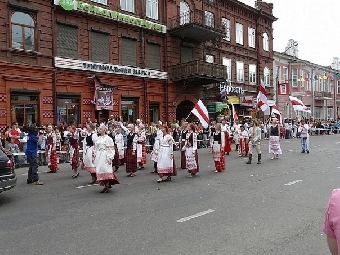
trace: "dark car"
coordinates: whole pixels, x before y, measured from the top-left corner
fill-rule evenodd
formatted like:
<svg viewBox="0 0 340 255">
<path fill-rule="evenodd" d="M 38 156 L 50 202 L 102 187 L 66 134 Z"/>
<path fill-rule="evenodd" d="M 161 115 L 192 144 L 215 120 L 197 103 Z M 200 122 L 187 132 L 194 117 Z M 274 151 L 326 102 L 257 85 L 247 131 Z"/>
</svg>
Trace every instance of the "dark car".
<svg viewBox="0 0 340 255">
<path fill-rule="evenodd" d="M 16 186 L 17 180 L 14 169 L 14 161 L 12 153 L 2 147 L 0 147 L 0 193 L 4 191 L 8 190 Z"/>
</svg>

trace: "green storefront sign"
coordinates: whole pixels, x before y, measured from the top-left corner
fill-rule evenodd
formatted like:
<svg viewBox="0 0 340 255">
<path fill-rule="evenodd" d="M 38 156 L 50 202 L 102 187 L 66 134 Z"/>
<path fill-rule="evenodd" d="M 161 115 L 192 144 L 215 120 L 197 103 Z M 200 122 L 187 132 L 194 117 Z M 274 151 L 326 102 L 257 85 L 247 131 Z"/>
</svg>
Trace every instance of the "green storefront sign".
<svg viewBox="0 0 340 255">
<path fill-rule="evenodd" d="M 68 11 L 77 10 L 104 17 L 110 19 L 133 25 L 141 27 L 162 33 L 166 33 L 166 26 L 161 24 L 156 23 L 151 21 L 139 18 L 129 15 L 103 8 L 90 4 L 75 0 L 60 0 L 58 3 L 58 0 L 55 0 L 55 4 L 58 5 L 58 4 L 64 9 Z"/>
<path fill-rule="evenodd" d="M 210 113 L 214 113 L 219 112 L 224 109 L 228 109 L 229 108 L 227 104 L 225 103 L 219 102 L 216 102 L 212 103 L 206 105 L 208 106 L 206 106 L 209 114 Z"/>
</svg>

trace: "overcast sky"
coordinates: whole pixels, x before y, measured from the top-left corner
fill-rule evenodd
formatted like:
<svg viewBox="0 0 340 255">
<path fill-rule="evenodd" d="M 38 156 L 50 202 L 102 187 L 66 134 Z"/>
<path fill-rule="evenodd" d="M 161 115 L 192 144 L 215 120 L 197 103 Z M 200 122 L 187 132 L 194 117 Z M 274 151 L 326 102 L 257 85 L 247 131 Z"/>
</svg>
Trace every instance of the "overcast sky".
<svg viewBox="0 0 340 255">
<path fill-rule="evenodd" d="M 280 52 L 284 52 L 286 46 L 289 39 L 293 39 L 298 42 L 299 58 L 309 61 L 313 63 L 328 66 L 332 63 L 333 57 L 340 57 L 340 0 L 326 0 L 322 1 L 318 0 L 264 0 L 264 2 L 273 3 L 274 7 L 273 14 L 278 20 L 273 24 L 274 32 L 274 50 Z M 254 8 L 255 0 L 238 0 Z"/>
</svg>

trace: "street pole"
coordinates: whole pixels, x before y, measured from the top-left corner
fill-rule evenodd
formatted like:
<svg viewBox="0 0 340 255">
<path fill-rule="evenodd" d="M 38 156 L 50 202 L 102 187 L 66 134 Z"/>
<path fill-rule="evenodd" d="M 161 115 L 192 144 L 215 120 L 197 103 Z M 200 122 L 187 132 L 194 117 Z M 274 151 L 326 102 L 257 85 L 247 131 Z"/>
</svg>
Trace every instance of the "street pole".
<svg viewBox="0 0 340 255">
<path fill-rule="evenodd" d="M 311 80 L 311 88 L 312 100 L 311 104 L 312 103 L 311 115 L 313 118 L 314 120 L 314 109 L 315 111 L 314 106 L 315 108 L 314 103 L 314 69 L 312 69 L 311 72 L 311 78 L 313 78 L 309 80 Z"/>
</svg>

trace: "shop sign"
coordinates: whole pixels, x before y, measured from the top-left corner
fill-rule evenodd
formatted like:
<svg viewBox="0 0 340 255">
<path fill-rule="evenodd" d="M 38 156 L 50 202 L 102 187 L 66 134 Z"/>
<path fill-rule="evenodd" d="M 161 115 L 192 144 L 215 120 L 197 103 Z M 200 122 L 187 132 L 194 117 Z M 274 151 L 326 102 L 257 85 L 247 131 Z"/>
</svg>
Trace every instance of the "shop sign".
<svg viewBox="0 0 340 255">
<path fill-rule="evenodd" d="M 156 23 L 151 21 L 139 18 L 129 15 L 107 9 L 94 5 L 80 1 L 76 0 L 54 0 L 54 5 L 60 5 L 64 10 L 71 11 L 75 11 L 77 10 L 95 15 L 100 16 L 117 21 L 144 28 L 163 33 L 166 33 L 166 26 L 161 24 Z"/>
<path fill-rule="evenodd" d="M 230 104 L 234 104 L 232 105 L 240 104 L 240 98 L 237 96 L 229 96 L 227 101 L 229 105 Z"/>
<path fill-rule="evenodd" d="M 110 64 L 98 63 L 87 61 L 68 59 L 58 57 L 54 57 L 54 63 L 55 67 L 60 68 L 80 70 L 98 72 L 122 75 L 136 76 L 138 77 L 158 79 L 167 79 L 168 77 L 167 72 L 163 72 L 155 70 L 137 68 L 126 66 L 114 65 Z"/>
<path fill-rule="evenodd" d="M 216 111 L 216 103 L 210 103 L 212 104 L 207 104 L 207 107 L 206 105 L 208 112 L 209 113 L 215 113 Z"/>
<path fill-rule="evenodd" d="M 244 91 L 242 87 L 236 87 L 229 85 L 228 85 L 224 82 L 223 82 L 219 84 L 220 93 L 226 92 L 228 94 L 244 94 Z"/>
<path fill-rule="evenodd" d="M 254 105 L 254 103 L 253 96 L 243 96 L 245 97 L 241 97 L 241 102 L 240 104 L 244 106 L 249 106 L 253 107 Z"/>
</svg>

